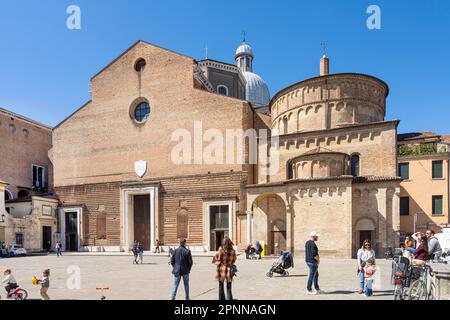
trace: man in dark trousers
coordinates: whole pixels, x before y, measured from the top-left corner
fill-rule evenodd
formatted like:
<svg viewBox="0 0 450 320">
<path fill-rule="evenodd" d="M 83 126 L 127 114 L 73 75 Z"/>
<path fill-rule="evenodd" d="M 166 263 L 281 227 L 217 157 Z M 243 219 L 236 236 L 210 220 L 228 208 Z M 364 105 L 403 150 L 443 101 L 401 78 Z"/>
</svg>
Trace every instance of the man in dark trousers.
<svg viewBox="0 0 450 320">
<path fill-rule="evenodd" d="M 305 259 L 309 269 L 309 276 L 307 286 L 307 294 L 314 295 L 322 293 L 319 287 L 318 280 L 319 277 L 318 268 L 320 261 L 320 259 L 317 245 L 316 245 L 319 235 L 319 233 L 312 231 L 308 240 L 305 244 Z M 315 292 L 311 289 L 314 282 Z"/>
<path fill-rule="evenodd" d="M 183 280 L 185 291 L 185 296 L 186 300 L 189 300 L 189 275 L 193 262 L 191 252 L 190 250 L 186 248 L 186 239 L 181 238 L 180 241 L 180 245 L 174 252 L 171 258 L 171 264 L 173 267 L 174 282 L 173 287 L 171 298 L 175 300 L 178 288 L 181 278 L 183 278 Z"/>
</svg>

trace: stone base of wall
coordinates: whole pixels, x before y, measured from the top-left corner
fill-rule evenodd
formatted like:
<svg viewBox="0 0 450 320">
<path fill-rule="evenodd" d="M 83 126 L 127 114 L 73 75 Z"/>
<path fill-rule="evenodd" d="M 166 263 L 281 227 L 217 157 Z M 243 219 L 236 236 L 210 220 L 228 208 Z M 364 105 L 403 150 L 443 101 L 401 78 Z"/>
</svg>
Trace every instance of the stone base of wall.
<svg viewBox="0 0 450 320">
<path fill-rule="evenodd" d="M 214 174 L 172 177 L 155 180 L 138 181 L 135 183 L 144 186 L 148 184 L 158 184 L 158 223 L 158 233 L 156 237 L 162 246 L 170 247 L 178 246 L 177 221 L 177 215 L 182 210 L 188 214 L 188 233 L 187 243 L 189 247 L 194 248 L 198 251 L 205 251 L 205 241 L 204 228 L 205 220 L 203 206 L 205 202 L 226 199 L 233 199 L 237 205 L 236 211 L 244 211 L 245 196 L 241 186 L 247 182 L 247 172 L 228 172 Z M 61 203 L 65 207 L 75 206 L 83 208 L 83 233 L 80 237 L 83 250 L 93 252 L 121 251 L 124 245 L 121 241 L 121 189 L 124 182 L 109 182 L 109 183 L 56 187 L 55 191 Z M 106 213 L 106 239 L 98 239 L 97 217 L 102 213 Z M 232 239 L 238 244 L 245 242 L 244 235 L 238 234 Z M 235 214 L 230 222 L 235 230 L 239 229 Z"/>
</svg>

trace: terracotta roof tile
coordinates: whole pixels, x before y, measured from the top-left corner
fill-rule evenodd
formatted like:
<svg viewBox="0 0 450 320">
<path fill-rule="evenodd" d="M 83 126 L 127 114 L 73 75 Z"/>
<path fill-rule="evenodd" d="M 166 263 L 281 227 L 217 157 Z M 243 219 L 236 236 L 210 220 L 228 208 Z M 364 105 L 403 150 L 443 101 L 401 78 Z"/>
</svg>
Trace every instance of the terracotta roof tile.
<svg viewBox="0 0 450 320">
<path fill-rule="evenodd" d="M 432 132 L 412 132 L 410 133 L 398 134 L 398 140 L 400 141 L 405 140 L 409 140 L 422 139 L 427 138 L 440 137 L 440 135 Z"/>
<path fill-rule="evenodd" d="M 357 177 L 354 177 L 353 181 L 356 183 L 367 182 L 380 182 L 384 181 L 403 180 L 399 177 L 385 176 L 361 176 Z"/>
</svg>

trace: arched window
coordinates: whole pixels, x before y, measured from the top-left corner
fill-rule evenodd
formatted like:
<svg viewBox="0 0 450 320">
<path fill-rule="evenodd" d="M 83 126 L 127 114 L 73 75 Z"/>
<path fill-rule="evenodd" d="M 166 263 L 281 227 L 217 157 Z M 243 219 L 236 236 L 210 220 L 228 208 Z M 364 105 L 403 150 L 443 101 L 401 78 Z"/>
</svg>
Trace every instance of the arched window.
<svg viewBox="0 0 450 320">
<path fill-rule="evenodd" d="M 223 85 L 219 85 L 217 88 L 217 92 L 222 95 L 228 96 L 228 87 L 227 87 Z"/>
<path fill-rule="evenodd" d="M 184 210 L 180 210 L 177 214 L 177 238 L 180 239 L 182 238 L 187 239 L 188 237 L 188 232 L 189 226 L 188 215 L 187 211 L 183 209 Z"/>
<path fill-rule="evenodd" d="M 12 194 L 7 190 L 6 189 L 4 194 L 5 196 L 5 201 L 8 201 L 13 199 Z"/>
<path fill-rule="evenodd" d="M 289 162 L 287 166 L 287 179 L 290 180 L 294 178 L 293 166 L 292 163 Z"/>
<path fill-rule="evenodd" d="M 360 156 L 357 154 L 355 154 L 351 156 L 351 175 L 356 177 L 360 175 Z"/>
<path fill-rule="evenodd" d="M 24 190 L 20 190 L 18 194 L 18 198 L 27 198 L 29 195 L 28 191 Z"/>
<path fill-rule="evenodd" d="M 287 118 L 283 118 L 283 132 L 284 134 L 288 134 L 288 118 L 286 117 Z"/>
</svg>

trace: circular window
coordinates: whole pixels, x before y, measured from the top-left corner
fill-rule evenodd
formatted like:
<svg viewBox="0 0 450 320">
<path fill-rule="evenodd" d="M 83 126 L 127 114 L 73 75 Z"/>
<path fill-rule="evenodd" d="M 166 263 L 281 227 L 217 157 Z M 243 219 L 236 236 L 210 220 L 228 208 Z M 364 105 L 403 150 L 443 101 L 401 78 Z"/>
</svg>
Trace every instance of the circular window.
<svg viewBox="0 0 450 320">
<path fill-rule="evenodd" d="M 134 110 L 134 119 L 138 122 L 143 122 L 147 120 L 149 116 L 150 112 L 150 106 L 148 102 L 140 102 L 136 107 Z"/>
<path fill-rule="evenodd" d="M 146 61 L 143 59 L 139 59 L 135 64 L 135 69 L 137 72 L 141 72 L 144 68 L 146 64 Z"/>
</svg>

